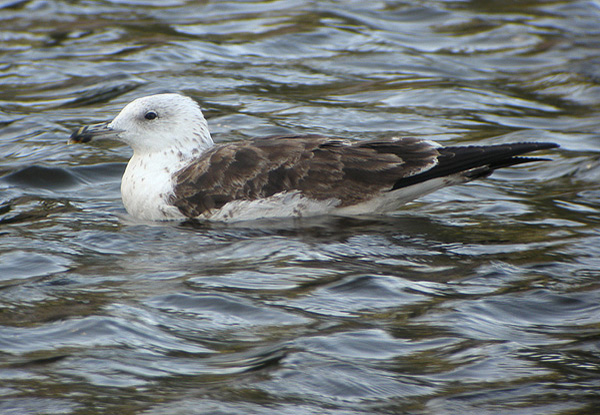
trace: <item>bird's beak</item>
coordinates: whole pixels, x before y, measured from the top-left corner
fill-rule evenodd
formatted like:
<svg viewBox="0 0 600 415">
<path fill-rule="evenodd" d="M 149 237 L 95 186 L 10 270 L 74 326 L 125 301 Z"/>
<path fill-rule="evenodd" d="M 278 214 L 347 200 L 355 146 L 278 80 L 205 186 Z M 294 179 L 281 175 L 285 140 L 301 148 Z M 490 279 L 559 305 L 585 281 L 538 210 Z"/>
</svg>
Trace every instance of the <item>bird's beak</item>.
<svg viewBox="0 0 600 415">
<path fill-rule="evenodd" d="M 109 126 L 110 123 L 106 122 L 107 123 L 102 123 L 87 125 L 81 127 L 71 134 L 68 141 L 69 144 L 76 143 L 86 143 L 90 141 L 95 138 L 110 138 L 114 139 L 118 138 L 119 131 L 114 129 Z"/>
</svg>

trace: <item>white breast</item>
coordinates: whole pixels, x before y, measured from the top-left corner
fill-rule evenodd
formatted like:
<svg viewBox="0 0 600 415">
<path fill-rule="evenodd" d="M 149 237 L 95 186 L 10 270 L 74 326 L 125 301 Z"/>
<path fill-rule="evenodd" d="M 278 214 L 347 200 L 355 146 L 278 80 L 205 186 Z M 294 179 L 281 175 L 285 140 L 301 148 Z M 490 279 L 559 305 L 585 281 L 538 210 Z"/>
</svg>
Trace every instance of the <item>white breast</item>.
<svg viewBox="0 0 600 415">
<path fill-rule="evenodd" d="M 141 219 L 154 221 L 163 220 L 183 219 L 184 217 L 175 206 L 167 204 L 173 191 L 172 172 L 177 170 L 181 163 L 177 161 L 169 161 L 170 157 L 164 154 L 153 154 L 140 157 L 134 154 L 128 164 L 122 179 L 121 188 L 122 200 L 127 211 L 132 215 Z"/>
</svg>

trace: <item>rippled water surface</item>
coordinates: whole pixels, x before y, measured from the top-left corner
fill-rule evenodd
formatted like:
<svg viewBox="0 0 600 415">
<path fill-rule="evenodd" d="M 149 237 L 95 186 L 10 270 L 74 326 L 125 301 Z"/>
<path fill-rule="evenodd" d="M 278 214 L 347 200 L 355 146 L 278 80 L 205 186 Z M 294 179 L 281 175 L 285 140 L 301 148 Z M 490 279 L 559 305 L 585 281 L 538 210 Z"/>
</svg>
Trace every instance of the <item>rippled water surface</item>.
<svg viewBox="0 0 600 415">
<path fill-rule="evenodd" d="M 82 1 L 6 0 L 0 2 L 0 414 L 473 414 L 596 414 L 600 405 L 600 3 L 592 1 L 219 1 L 149 0 Z M 120 202 L 119 182 L 131 150 L 113 141 L 67 147 L 67 136 L 78 125 L 111 119 L 124 104 L 139 96 L 168 91 L 189 94 L 201 103 L 216 141 L 242 140 L 252 136 L 286 132 L 312 132 L 360 139 L 398 134 L 432 138 L 446 144 L 540 140 L 558 142 L 562 149 L 546 153 L 553 161 L 506 169 L 485 180 L 436 192 L 387 217 L 305 219 L 223 225 L 195 223 L 140 223 L 127 215 Z"/>
</svg>

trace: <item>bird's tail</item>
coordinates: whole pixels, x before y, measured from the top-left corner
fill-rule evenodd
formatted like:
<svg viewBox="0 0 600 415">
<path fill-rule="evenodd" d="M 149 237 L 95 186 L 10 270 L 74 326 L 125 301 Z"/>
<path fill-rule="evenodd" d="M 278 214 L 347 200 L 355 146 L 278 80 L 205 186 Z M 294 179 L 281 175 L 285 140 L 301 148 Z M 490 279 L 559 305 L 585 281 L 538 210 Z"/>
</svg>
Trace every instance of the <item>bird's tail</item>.
<svg viewBox="0 0 600 415">
<path fill-rule="evenodd" d="M 525 163 L 550 160 L 545 158 L 535 157 L 520 157 L 521 155 L 536 151 L 559 147 L 556 143 L 542 142 L 523 142 L 519 143 L 503 144 L 488 146 L 459 146 L 443 147 L 439 149 L 438 164 L 424 172 L 398 180 L 391 190 L 394 190 L 426 181 L 435 178 L 449 176 L 462 172 L 466 181 L 490 175 L 494 170 Z"/>
</svg>

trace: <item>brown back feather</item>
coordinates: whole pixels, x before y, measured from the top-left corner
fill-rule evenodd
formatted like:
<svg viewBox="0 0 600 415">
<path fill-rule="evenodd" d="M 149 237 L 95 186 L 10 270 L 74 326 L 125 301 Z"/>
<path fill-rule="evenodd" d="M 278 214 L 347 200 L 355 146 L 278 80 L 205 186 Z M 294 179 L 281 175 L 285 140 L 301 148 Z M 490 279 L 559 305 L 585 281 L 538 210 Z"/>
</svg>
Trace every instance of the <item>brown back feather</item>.
<svg viewBox="0 0 600 415">
<path fill-rule="evenodd" d="M 176 185 L 172 202 L 185 216 L 195 217 L 211 209 L 217 209 L 234 200 L 254 200 L 271 196 L 281 192 L 298 190 L 313 200 L 338 199 L 341 206 L 349 206 L 368 200 L 376 194 L 391 189 L 399 178 L 416 174 L 433 166 L 438 155 L 437 149 L 426 142 L 412 138 L 359 142 L 352 142 L 315 135 L 297 136 L 290 135 L 261 138 L 239 143 L 232 143 L 214 147 L 176 174 Z"/>
</svg>

